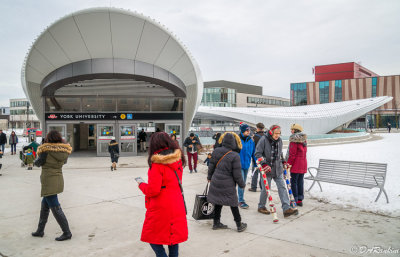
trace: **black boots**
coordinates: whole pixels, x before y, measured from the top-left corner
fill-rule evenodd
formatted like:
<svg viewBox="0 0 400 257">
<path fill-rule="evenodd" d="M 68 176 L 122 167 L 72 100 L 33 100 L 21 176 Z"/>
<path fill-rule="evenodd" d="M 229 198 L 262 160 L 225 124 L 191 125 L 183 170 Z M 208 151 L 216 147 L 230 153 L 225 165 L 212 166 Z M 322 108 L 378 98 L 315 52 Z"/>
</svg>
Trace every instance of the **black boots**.
<svg viewBox="0 0 400 257">
<path fill-rule="evenodd" d="M 68 222 L 60 206 L 55 207 L 51 208 L 53 214 L 56 220 L 60 226 L 63 232 L 63 234 L 59 237 L 55 238 L 55 240 L 60 241 L 71 239 L 72 235 L 69 229 Z M 42 237 L 44 236 L 44 232 L 45 226 L 47 222 L 50 210 L 48 206 L 47 205 L 42 203 L 40 214 L 39 222 L 37 231 L 32 233 L 32 236 L 37 237 Z"/>
<path fill-rule="evenodd" d="M 228 227 L 228 226 L 221 223 L 219 219 L 218 220 L 214 220 L 214 223 L 212 229 L 214 230 L 223 229 L 227 229 Z"/>
<path fill-rule="evenodd" d="M 247 226 L 247 224 L 242 222 L 236 222 L 237 227 L 237 231 L 240 232 L 244 232 L 242 231 L 246 230 Z"/>
<path fill-rule="evenodd" d="M 39 222 L 37 231 L 32 233 L 32 236 L 37 237 L 42 237 L 44 236 L 44 232 L 45 226 L 47 222 L 49 214 L 49 208 L 47 205 L 47 204 L 42 203 L 41 208 Z"/>
<path fill-rule="evenodd" d="M 71 239 L 72 235 L 69 228 L 68 222 L 61 208 L 61 206 L 57 206 L 51 208 L 53 214 L 56 220 L 60 226 L 63 232 L 63 234 L 59 237 L 55 238 L 56 241 L 62 241 Z"/>
</svg>

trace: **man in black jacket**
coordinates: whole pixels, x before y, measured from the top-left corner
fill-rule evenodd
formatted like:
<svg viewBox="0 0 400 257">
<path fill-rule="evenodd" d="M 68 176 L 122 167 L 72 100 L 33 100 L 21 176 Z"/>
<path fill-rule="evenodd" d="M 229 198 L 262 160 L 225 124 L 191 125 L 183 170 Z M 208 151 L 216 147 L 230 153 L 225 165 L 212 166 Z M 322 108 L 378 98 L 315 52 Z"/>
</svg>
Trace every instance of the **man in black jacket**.
<svg viewBox="0 0 400 257">
<path fill-rule="evenodd" d="M 146 139 L 147 135 L 145 131 L 143 130 L 145 129 L 142 129 L 138 136 L 138 137 L 140 144 L 140 151 L 145 152 L 146 152 Z"/>
<path fill-rule="evenodd" d="M 197 161 L 198 157 L 197 152 L 197 145 L 200 145 L 200 143 L 197 137 L 195 137 L 194 133 L 190 133 L 190 136 L 185 139 L 183 146 L 187 148 L 188 161 L 190 173 L 194 172 L 193 171 L 192 166 L 192 157 L 193 159 L 193 164 L 194 170 L 197 174 Z"/>
<path fill-rule="evenodd" d="M 253 137 L 254 142 L 256 148 L 259 141 L 263 136 L 265 127 L 263 123 L 257 123 L 256 126 L 256 132 Z M 257 185 L 259 174 L 259 169 L 257 168 L 255 163 L 253 163 L 253 168 L 254 170 L 251 183 L 251 188 L 250 186 L 249 191 L 256 192 L 257 190 Z M 261 184 L 262 182 L 260 179 L 259 187 L 260 185 L 260 189 L 262 189 L 263 185 Z"/>
<path fill-rule="evenodd" d="M 0 129 L 0 143 L 1 151 L 4 155 L 5 144 L 7 143 L 7 138 L 5 132 L 4 134 L 2 129 Z"/>
</svg>

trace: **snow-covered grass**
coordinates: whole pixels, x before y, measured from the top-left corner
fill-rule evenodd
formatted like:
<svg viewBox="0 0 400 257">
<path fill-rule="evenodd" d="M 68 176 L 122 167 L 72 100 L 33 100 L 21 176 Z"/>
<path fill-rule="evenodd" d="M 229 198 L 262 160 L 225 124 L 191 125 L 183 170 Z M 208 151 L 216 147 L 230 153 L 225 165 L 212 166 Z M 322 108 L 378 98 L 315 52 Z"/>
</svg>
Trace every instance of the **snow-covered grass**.
<svg viewBox="0 0 400 257">
<path fill-rule="evenodd" d="M 314 185 L 310 192 L 305 194 L 305 197 L 312 197 L 347 207 L 356 207 L 368 211 L 393 216 L 400 217 L 400 150 L 399 146 L 400 140 L 400 133 L 392 134 L 383 133 L 379 135 L 384 139 L 369 142 L 335 145 L 309 147 L 307 155 L 308 167 L 318 167 L 319 159 L 325 158 L 330 159 L 371 162 L 388 163 L 387 177 L 385 185 L 385 189 L 389 198 L 389 204 L 386 203 L 386 199 L 383 192 L 377 203 L 375 201 L 379 188 L 367 189 L 350 186 L 345 186 L 321 182 L 323 192 L 320 192 L 318 185 Z M 312 181 L 305 179 L 305 191 L 311 185 Z"/>
</svg>

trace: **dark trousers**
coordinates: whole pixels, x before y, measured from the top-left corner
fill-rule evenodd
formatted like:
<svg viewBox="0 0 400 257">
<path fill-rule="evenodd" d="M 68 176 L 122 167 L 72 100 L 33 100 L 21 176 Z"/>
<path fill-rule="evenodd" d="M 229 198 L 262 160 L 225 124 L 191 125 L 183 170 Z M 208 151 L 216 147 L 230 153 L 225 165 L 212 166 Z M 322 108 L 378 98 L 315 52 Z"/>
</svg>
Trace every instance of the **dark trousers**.
<svg viewBox="0 0 400 257">
<path fill-rule="evenodd" d="M 193 170 L 192 168 L 192 164 L 191 162 L 193 157 L 193 163 L 194 165 L 193 166 L 195 170 L 197 167 L 197 163 L 198 157 L 197 152 L 193 153 L 187 152 L 188 157 L 189 169 L 189 170 Z"/>
<path fill-rule="evenodd" d="M 43 197 L 42 202 L 42 203 L 46 205 L 50 208 L 55 207 L 60 205 L 59 201 L 58 200 L 58 196 L 56 195 L 50 195 L 52 196 L 47 196 Z"/>
<path fill-rule="evenodd" d="M 11 152 L 14 153 L 16 153 L 16 144 L 10 144 L 11 148 Z"/>
<path fill-rule="evenodd" d="M 237 206 L 235 207 L 230 206 L 231 210 L 231 211 L 233 215 L 235 223 L 236 222 L 241 222 L 241 217 L 239 212 L 239 208 Z M 221 217 L 222 205 L 215 205 L 214 207 L 215 209 L 214 222 L 219 222 Z"/>
<path fill-rule="evenodd" d="M 296 202 L 298 201 L 302 201 L 304 198 L 304 174 L 295 173 L 291 173 L 291 186 L 293 194 L 294 197 Z"/>
<path fill-rule="evenodd" d="M 168 245 L 169 255 L 166 254 L 165 250 L 163 245 L 155 244 L 150 244 L 151 247 L 156 254 L 156 257 L 176 257 L 178 256 L 179 244 L 172 245 Z"/>
<path fill-rule="evenodd" d="M 257 185 L 258 179 L 260 173 L 258 168 L 257 167 L 253 174 L 251 184 L 251 188 L 255 190 L 257 189 Z M 261 178 L 258 184 L 261 190 L 263 187 L 262 180 Z"/>
</svg>

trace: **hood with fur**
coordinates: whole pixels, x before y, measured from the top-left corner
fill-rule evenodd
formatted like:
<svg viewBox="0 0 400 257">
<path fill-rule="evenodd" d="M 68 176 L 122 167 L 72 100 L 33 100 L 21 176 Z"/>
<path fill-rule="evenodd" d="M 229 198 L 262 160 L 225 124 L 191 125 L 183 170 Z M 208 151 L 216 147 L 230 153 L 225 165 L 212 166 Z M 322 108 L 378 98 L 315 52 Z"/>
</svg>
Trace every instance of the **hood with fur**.
<svg viewBox="0 0 400 257">
<path fill-rule="evenodd" d="M 69 144 L 59 143 L 44 143 L 44 144 L 38 147 L 37 152 L 38 155 L 45 152 L 60 152 L 64 153 L 71 154 L 72 150 L 72 148 Z"/>
<path fill-rule="evenodd" d="M 240 150 L 241 148 L 242 150 L 242 145 L 240 137 L 236 133 L 230 132 L 226 132 L 219 138 L 218 143 L 228 147 L 229 148 L 233 150 L 237 148 Z M 233 138 L 229 136 L 230 137 L 225 138 L 227 134 L 231 134 L 233 137 Z M 235 144 L 235 140 L 236 142 L 236 147 Z"/>
<path fill-rule="evenodd" d="M 306 142 L 307 138 L 307 135 L 301 132 L 297 132 L 299 133 L 295 133 L 290 136 L 289 139 L 290 142 L 298 143 L 302 143 Z"/>
<path fill-rule="evenodd" d="M 174 152 L 166 155 L 158 154 L 156 154 L 151 157 L 151 161 L 152 163 L 167 164 L 171 164 L 181 160 L 181 158 L 182 154 L 180 149 L 175 149 Z"/>
</svg>

